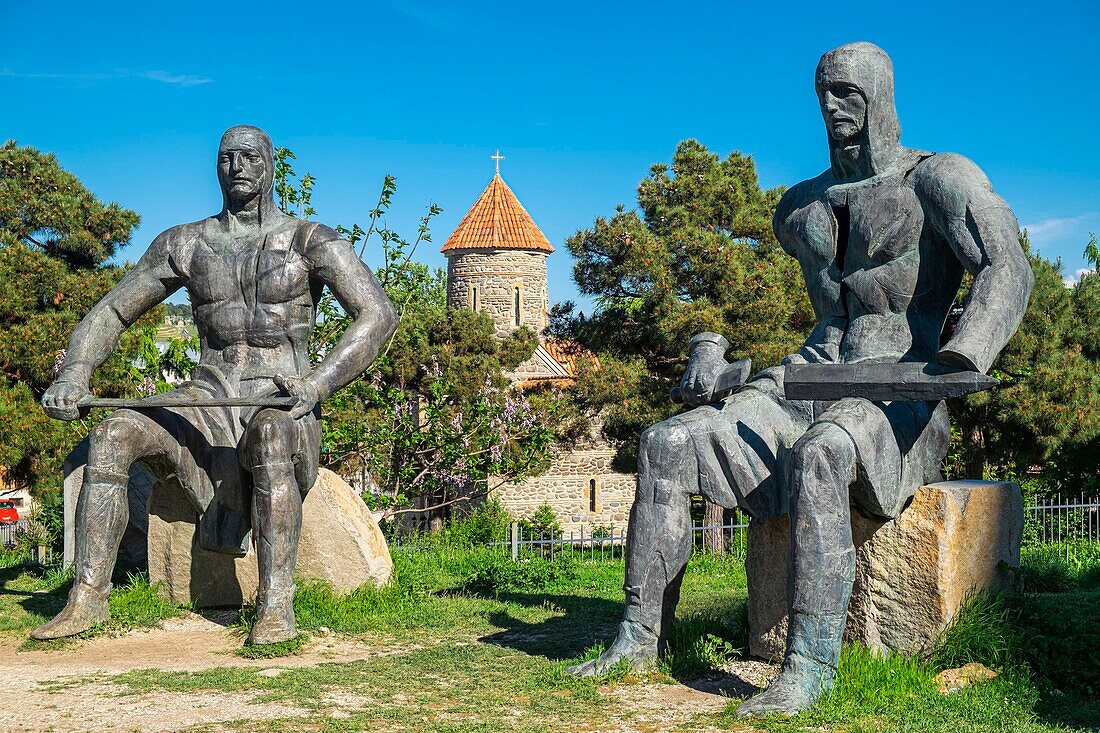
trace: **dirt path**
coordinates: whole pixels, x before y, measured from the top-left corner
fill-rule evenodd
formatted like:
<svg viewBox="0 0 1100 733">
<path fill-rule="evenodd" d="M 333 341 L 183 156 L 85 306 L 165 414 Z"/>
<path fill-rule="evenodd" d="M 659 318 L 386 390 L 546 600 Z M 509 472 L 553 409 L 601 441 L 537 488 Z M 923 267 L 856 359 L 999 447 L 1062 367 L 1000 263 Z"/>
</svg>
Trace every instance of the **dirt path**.
<svg viewBox="0 0 1100 733">
<path fill-rule="evenodd" d="M 241 644 L 241 637 L 222 624 L 191 614 L 167 621 L 161 629 L 131 632 L 119 637 L 103 636 L 52 651 L 18 651 L 21 638 L 0 639 L 0 678 L 5 695 L 5 712 L 0 718 L 0 733 L 35 731 L 66 733 L 113 731 L 137 731 L 157 733 L 207 726 L 218 731 L 222 722 L 317 716 L 317 712 L 282 703 L 256 704 L 256 692 L 173 692 L 164 690 L 135 694 L 112 682 L 109 676 L 142 669 L 195 672 L 217 667 L 252 667 L 278 675 L 279 669 L 308 667 L 330 662 L 352 662 L 409 650 L 407 646 L 380 648 L 338 635 L 314 636 L 296 655 L 268 660 L 251 660 L 232 654 Z M 610 723 L 607 729 L 627 733 L 671 730 L 689 721 L 699 713 L 721 713 L 731 696 L 743 696 L 764 685 L 777 669 L 758 662 L 739 662 L 726 671 L 689 684 L 640 684 L 608 687 L 605 691 L 623 703 L 624 717 Z M 353 694 L 344 700 L 336 690 L 325 693 L 329 717 L 339 717 L 359 707 Z"/>
<path fill-rule="evenodd" d="M 270 660 L 245 659 L 232 653 L 241 646 L 241 638 L 230 629 L 201 616 L 190 614 L 183 618 L 167 620 L 161 629 L 130 632 L 120 637 L 102 637 L 74 643 L 72 647 L 47 651 L 18 651 L 21 639 L 0 640 L 0 673 L 6 702 L 0 732 L 169 731 L 234 720 L 283 718 L 307 715 L 309 711 L 283 704 L 252 704 L 255 693 L 220 693 L 204 691 L 201 695 L 161 692 L 119 696 L 119 687 L 104 681 L 70 684 L 92 677 L 117 674 L 142 669 L 173 671 L 197 671 L 217 667 L 250 667 L 272 669 L 311 666 L 327 662 L 353 662 L 396 651 L 376 649 L 355 640 L 334 636 L 313 637 L 297 655 Z"/>
</svg>

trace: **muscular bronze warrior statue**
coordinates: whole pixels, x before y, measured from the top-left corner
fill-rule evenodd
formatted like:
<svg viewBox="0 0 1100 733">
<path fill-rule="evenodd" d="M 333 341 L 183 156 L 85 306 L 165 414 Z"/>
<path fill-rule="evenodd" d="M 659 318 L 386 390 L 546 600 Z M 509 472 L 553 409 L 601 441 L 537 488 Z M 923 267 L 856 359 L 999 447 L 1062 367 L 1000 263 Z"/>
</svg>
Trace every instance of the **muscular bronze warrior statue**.
<svg viewBox="0 0 1100 733">
<path fill-rule="evenodd" d="M 654 659 L 671 626 L 684 569 L 691 552 L 689 497 L 698 493 L 727 508 L 738 507 L 759 518 L 790 512 L 792 537 L 789 632 L 782 673 L 765 692 L 742 704 L 739 714 L 792 713 L 810 706 L 834 681 L 855 571 L 850 508 L 875 517 L 896 518 L 921 484 L 937 480 L 949 438 L 948 414 L 942 399 L 872 401 L 854 394 L 832 402 L 786 398 L 783 366 L 766 369 L 733 395 L 716 401 L 713 387 L 726 366 L 727 341 L 719 334 L 703 333 L 691 339 L 689 363 L 679 388 L 686 403 L 695 408 L 646 430 L 641 439 L 637 495 L 631 512 L 626 567 L 626 610 L 616 640 L 600 658 L 573 668 L 578 674 L 597 674 L 624 658 L 638 667 Z M 892 65 L 886 53 L 870 43 L 853 43 L 824 54 L 816 70 L 816 88 L 829 140 L 830 166 L 823 174 L 790 188 L 779 203 L 772 226 L 780 243 L 800 263 L 818 322 L 799 352 L 784 359 L 787 364 L 883 364 L 914 362 L 984 373 L 1018 326 L 1028 303 L 1033 274 L 1018 242 L 1018 225 L 1011 211 L 973 162 L 955 154 L 935 154 L 902 146 L 894 102 Z M 949 340 L 941 344 L 944 323 L 966 272 L 974 276 L 971 294 Z"/>
<path fill-rule="evenodd" d="M 52 620 L 31 632 L 35 639 L 51 639 L 77 634 L 108 618 L 107 596 L 118 548 L 128 520 L 128 468 L 137 460 L 175 475 L 200 514 L 199 537 L 205 548 L 238 555 L 247 551 L 250 529 L 258 560 L 257 616 L 248 643 L 267 644 L 294 638 L 293 579 L 304 496 L 317 477 L 320 440 L 320 402 L 367 369 L 396 327 L 397 314 L 378 282 L 347 242 L 329 227 L 292 218 L 279 211 L 273 199 L 274 160 L 271 139 L 259 128 L 237 125 L 223 134 L 216 164 L 225 204 L 218 215 L 169 229 L 156 238 L 140 261 L 86 316 L 73 332 L 59 376 L 41 400 L 47 414 L 55 419 L 75 420 L 93 370 L 107 359 L 125 328 L 182 286 L 189 293 L 201 346 L 199 360 L 190 380 L 168 395 L 175 404 L 230 397 L 292 396 L 294 404 L 289 409 L 184 406 L 117 410 L 91 431 L 88 461 L 75 515 L 75 580 L 65 608 Z M 335 346 L 313 367 L 308 348 L 319 296 L 326 285 L 354 320 Z"/>
</svg>

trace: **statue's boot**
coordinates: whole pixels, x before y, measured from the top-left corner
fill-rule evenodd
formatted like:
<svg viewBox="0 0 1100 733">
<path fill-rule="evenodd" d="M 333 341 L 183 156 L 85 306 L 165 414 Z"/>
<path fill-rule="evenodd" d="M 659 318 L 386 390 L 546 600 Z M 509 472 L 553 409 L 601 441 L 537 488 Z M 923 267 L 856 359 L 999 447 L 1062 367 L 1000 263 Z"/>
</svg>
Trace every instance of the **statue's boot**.
<svg viewBox="0 0 1100 733">
<path fill-rule="evenodd" d="M 822 611 L 816 617 L 802 612 L 791 616 L 788 637 L 788 646 L 780 674 L 765 691 L 741 704 L 736 713 L 738 717 L 752 717 L 779 713 L 793 715 L 812 706 L 834 684 L 846 615 L 846 609 L 843 615 L 830 611 Z"/>
<path fill-rule="evenodd" d="M 31 637 L 38 640 L 50 640 L 79 634 L 109 620 L 108 598 L 111 586 L 110 581 L 120 543 L 128 521 L 128 475 L 87 467 L 77 506 L 75 529 L 74 581 L 65 608 L 51 621 L 38 627 L 31 632 Z"/>
<path fill-rule="evenodd" d="M 764 692 L 744 702 L 736 711 L 739 718 L 777 713 L 794 714 L 808 708 L 830 689 L 835 679 L 855 573 L 855 551 L 852 537 L 849 487 L 856 476 L 856 452 L 850 437 L 838 426 L 820 422 L 811 428 L 794 446 L 792 464 L 795 494 L 791 515 L 790 607 L 787 646 L 781 673 Z"/>
<path fill-rule="evenodd" d="M 253 528 L 259 574 L 259 581 L 256 602 L 257 615 L 246 644 L 272 644 L 296 638 L 297 634 L 293 605 L 294 593 L 293 572 L 295 564 L 301 527 L 302 501 L 294 474 L 294 465 L 289 462 L 281 462 L 253 468 Z"/>
<path fill-rule="evenodd" d="M 672 629 L 674 614 L 686 565 L 691 553 L 689 495 L 674 483 L 661 478 L 646 492 L 645 479 L 641 478 L 638 496 L 632 508 L 627 543 L 626 574 L 626 609 L 615 640 L 598 658 L 570 667 L 568 672 L 582 676 L 601 676 L 624 659 L 632 669 L 640 669 L 655 661 Z"/>
</svg>

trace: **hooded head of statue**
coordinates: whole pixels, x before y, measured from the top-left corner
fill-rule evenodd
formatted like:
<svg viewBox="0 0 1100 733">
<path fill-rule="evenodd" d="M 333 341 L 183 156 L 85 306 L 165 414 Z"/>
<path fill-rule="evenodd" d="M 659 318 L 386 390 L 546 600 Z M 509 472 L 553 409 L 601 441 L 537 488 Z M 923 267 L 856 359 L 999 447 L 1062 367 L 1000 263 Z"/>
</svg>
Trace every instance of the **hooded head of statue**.
<svg viewBox="0 0 1100 733">
<path fill-rule="evenodd" d="M 831 167 L 834 175 L 841 181 L 883 173 L 901 157 L 900 128 L 895 105 L 892 61 L 883 50 L 871 43 L 858 42 L 844 45 L 823 55 L 816 69 L 815 84 L 829 139 Z"/>
<path fill-rule="evenodd" d="M 255 202 L 257 211 L 262 218 L 275 210 L 273 195 L 274 171 L 274 156 L 272 143 L 268 135 L 261 129 L 248 125 L 239 125 L 230 128 L 223 134 L 219 148 L 217 167 L 219 181 L 223 193 L 225 210 L 236 213 L 251 208 L 250 203 Z"/>
</svg>

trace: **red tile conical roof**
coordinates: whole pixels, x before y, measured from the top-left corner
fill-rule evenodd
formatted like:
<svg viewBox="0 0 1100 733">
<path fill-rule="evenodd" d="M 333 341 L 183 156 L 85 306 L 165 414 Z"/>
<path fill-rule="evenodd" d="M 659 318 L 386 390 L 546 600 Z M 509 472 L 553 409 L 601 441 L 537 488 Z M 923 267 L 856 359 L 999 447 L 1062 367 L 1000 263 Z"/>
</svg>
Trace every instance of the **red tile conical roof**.
<svg viewBox="0 0 1100 733">
<path fill-rule="evenodd" d="M 497 173 L 450 236 L 441 249 L 444 253 L 459 249 L 508 249 L 533 250 L 551 253 L 555 250 L 508 186 Z"/>
</svg>

